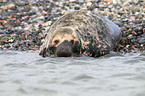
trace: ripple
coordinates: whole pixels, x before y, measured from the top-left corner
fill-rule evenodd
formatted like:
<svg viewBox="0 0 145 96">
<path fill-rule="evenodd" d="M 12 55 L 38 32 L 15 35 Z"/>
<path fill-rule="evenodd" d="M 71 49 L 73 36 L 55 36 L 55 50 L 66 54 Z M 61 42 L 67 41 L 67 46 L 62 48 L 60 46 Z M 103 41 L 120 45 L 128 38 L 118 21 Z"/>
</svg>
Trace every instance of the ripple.
<svg viewBox="0 0 145 96">
<path fill-rule="evenodd" d="M 81 74 L 72 78 L 74 79 L 72 80 L 88 80 L 93 79 L 95 78 L 86 74 Z"/>
<path fill-rule="evenodd" d="M 28 65 L 25 63 L 9 63 L 5 64 L 5 67 L 26 67 Z"/>
<path fill-rule="evenodd" d="M 144 57 L 145 55 L 145 53 L 142 53 L 139 55 Z"/>
<path fill-rule="evenodd" d="M 28 94 L 28 93 L 25 89 L 21 88 L 17 89 L 18 92 L 22 94 Z"/>
<path fill-rule="evenodd" d="M 12 83 L 21 84 L 22 84 L 22 80 L 16 80 L 12 81 Z"/>
<path fill-rule="evenodd" d="M 145 81 L 145 77 L 144 74 L 142 75 L 136 75 L 133 77 L 128 79 L 130 80 L 134 80 L 141 81 Z"/>
<path fill-rule="evenodd" d="M 136 75 L 136 73 L 121 73 L 117 74 L 114 74 L 109 77 L 113 78 L 116 77 L 114 78 L 119 77 L 117 78 L 122 77 L 130 77 Z"/>
<path fill-rule="evenodd" d="M 145 58 L 141 58 L 138 60 L 142 61 L 145 61 Z"/>
<path fill-rule="evenodd" d="M 17 91 L 23 94 L 33 94 L 33 96 L 34 96 L 34 94 L 38 96 L 40 96 L 40 94 L 46 94 L 52 95 L 57 94 L 57 91 L 56 91 L 52 89 L 46 88 L 48 87 L 37 86 L 33 87 L 35 86 L 32 87 L 32 86 L 27 87 L 29 86 L 26 86 L 19 88 Z M 44 96 L 45 96 L 46 95 L 44 95 Z"/>
<path fill-rule="evenodd" d="M 91 63 L 82 61 L 81 62 L 79 61 L 74 61 L 76 62 L 71 62 L 67 65 L 89 65 Z"/>
<path fill-rule="evenodd" d="M 140 60 L 128 60 L 123 62 L 126 64 L 135 64 L 140 62 Z"/>
<path fill-rule="evenodd" d="M 64 81 L 60 84 L 64 85 L 62 84 L 67 85 L 78 85 L 78 84 L 71 81 Z"/>
<path fill-rule="evenodd" d="M 45 58 L 39 57 L 36 53 L 32 54 L 26 53 L 18 53 L 14 55 L 16 56 L 11 55 L 9 55 L 8 54 L 6 59 L 3 57 L 7 55 L 2 55 L 1 53 L 2 60 L 0 66 L 1 67 L 0 72 L 0 85 L 6 89 L 0 88 L 0 92 L 8 92 L 8 94 L 14 93 L 15 96 L 19 95 L 20 96 L 22 95 L 26 96 L 30 95 L 31 96 L 41 96 L 42 94 L 45 96 L 63 96 L 62 93 L 63 92 L 65 96 L 68 96 L 68 94 L 73 96 L 73 95 L 77 96 L 77 94 L 73 94 L 79 92 L 81 96 L 88 96 L 93 93 L 96 94 L 100 93 L 99 96 L 105 96 L 105 92 L 107 91 L 107 94 L 111 94 L 111 96 L 115 93 L 116 94 L 112 96 L 123 96 L 123 92 L 129 96 L 134 96 L 132 95 L 128 95 L 134 91 L 136 92 L 136 94 L 140 92 L 139 89 L 145 90 L 144 83 L 145 79 L 144 72 L 145 74 L 144 58 L 144 54 L 127 54 L 123 56 L 113 56 L 105 58 L 80 57 L 58 58 L 49 58 L 51 57 Z M 121 95 L 117 95 L 121 93 L 122 93 Z M 14 88 L 12 87 L 17 86 Z M 87 95 L 85 94 L 88 93 Z M 136 96 L 138 95 L 133 95 Z"/>
</svg>

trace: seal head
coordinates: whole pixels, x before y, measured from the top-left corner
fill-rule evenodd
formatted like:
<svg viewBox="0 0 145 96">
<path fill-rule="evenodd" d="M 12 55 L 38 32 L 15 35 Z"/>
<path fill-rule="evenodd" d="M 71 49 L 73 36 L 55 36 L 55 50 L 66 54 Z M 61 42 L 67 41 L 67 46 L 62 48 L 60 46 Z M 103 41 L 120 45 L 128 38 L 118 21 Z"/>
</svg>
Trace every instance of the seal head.
<svg viewBox="0 0 145 96">
<path fill-rule="evenodd" d="M 52 35 L 50 33 L 50 37 L 48 42 L 46 42 L 46 43 L 48 47 L 43 49 L 40 54 L 44 57 L 48 56 L 55 57 L 67 57 L 78 56 L 81 52 L 81 44 L 76 35 L 76 32 L 72 29 L 74 28 L 68 27 L 60 27 L 62 28 L 58 28 L 57 31 L 56 29 Z"/>
</svg>

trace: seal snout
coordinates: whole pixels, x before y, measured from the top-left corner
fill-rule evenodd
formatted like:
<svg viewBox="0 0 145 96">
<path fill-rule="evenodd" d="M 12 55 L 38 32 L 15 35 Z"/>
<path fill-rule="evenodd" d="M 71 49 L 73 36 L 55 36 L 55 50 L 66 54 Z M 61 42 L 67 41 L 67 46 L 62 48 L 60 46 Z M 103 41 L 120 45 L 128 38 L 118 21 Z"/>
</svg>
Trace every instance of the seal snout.
<svg viewBox="0 0 145 96">
<path fill-rule="evenodd" d="M 62 57 L 71 57 L 73 55 L 72 46 L 67 40 L 64 40 L 62 43 L 57 46 L 55 54 L 57 55 L 55 56 Z"/>
</svg>

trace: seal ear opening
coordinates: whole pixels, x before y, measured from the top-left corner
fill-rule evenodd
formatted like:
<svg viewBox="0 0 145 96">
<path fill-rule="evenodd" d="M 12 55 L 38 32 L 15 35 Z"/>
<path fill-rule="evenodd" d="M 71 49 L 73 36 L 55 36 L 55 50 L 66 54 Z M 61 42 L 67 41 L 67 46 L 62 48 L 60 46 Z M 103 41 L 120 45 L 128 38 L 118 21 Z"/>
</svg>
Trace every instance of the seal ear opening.
<svg viewBox="0 0 145 96">
<path fill-rule="evenodd" d="M 73 54 L 72 45 L 66 40 L 64 40 L 61 44 L 57 46 L 56 50 L 55 55 L 59 57 L 71 57 Z"/>
</svg>

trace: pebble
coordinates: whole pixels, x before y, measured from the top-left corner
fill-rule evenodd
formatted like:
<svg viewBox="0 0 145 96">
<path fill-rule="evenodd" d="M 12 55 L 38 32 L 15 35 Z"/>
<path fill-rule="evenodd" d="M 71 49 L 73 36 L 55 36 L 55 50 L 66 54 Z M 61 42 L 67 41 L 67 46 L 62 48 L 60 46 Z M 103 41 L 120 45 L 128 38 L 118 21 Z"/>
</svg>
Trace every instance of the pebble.
<svg viewBox="0 0 145 96">
<path fill-rule="evenodd" d="M 32 0 L 36 2 L 26 2 L 23 4 L 21 3 L 25 0 L 21 0 L 21 2 L 10 4 L 2 5 L 0 7 L 0 48 L 1 50 L 6 49 L 13 50 L 30 51 L 35 52 L 33 51 L 38 51 L 42 42 L 46 36 L 47 32 L 48 32 L 51 25 L 61 16 L 73 10 L 77 10 L 84 9 L 90 10 L 108 17 L 111 20 L 119 26 L 123 34 L 123 37 L 115 51 L 124 52 L 122 53 L 131 52 L 136 52 L 141 51 L 145 52 L 145 4 L 144 0 L 129 0 L 127 1 L 123 0 L 119 0 L 115 2 L 114 1 L 114 0 L 82 0 Z"/>
</svg>

